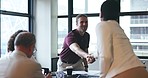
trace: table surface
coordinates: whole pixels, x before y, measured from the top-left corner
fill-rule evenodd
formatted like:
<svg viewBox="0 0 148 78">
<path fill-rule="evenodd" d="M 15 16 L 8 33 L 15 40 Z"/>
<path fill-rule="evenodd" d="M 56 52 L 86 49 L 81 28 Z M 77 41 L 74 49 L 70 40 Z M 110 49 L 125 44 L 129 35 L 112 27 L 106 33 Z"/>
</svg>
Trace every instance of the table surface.
<svg viewBox="0 0 148 78">
<path fill-rule="evenodd" d="M 65 75 L 64 77 L 58 77 L 55 75 L 51 77 L 53 78 L 99 78 L 99 76 L 95 76 L 83 75 L 77 74 L 79 75 L 73 75 L 69 76 Z"/>
<path fill-rule="evenodd" d="M 66 72 L 67 71 L 54 72 L 52 72 L 52 78 L 99 78 L 100 71 L 99 73 L 99 71 L 95 71 L 94 70 L 86 72 L 84 71 L 74 71 L 71 73 L 73 74 L 68 76 Z"/>
</svg>

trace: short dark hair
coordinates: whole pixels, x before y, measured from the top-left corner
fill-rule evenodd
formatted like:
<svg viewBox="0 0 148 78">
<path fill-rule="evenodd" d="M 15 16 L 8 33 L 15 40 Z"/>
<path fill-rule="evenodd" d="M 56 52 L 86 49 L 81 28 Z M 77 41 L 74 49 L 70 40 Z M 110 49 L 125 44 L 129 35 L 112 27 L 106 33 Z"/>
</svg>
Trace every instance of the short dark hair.
<svg viewBox="0 0 148 78">
<path fill-rule="evenodd" d="M 116 2 L 118 1 L 112 0 L 108 0 L 104 2 L 103 3 L 101 6 L 101 16 L 102 14 L 101 18 L 102 16 L 104 20 L 117 20 L 117 19 L 119 16 L 120 11 L 120 7 L 118 3 Z"/>
<path fill-rule="evenodd" d="M 27 48 L 28 47 L 32 46 L 30 45 L 35 45 L 36 42 L 35 35 L 29 32 L 22 32 L 18 34 L 15 39 L 14 44 L 17 46 L 21 45 Z"/>
<path fill-rule="evenodd" d="M 78 14 L 76 17 L 76 25 L 78 23 L 78 19 L 81 17 L 86 17 L 87 19 L 87 15 L 83 14 Z"/>
<path fill-rule="evenodd" d="M 9 41 L 8 39 L 7 48 L 8 53 L 10 51 L 14 51 L 14 41 L 17 35 L 22 32 L 29 32 L 26 30 L 18 30 L 13 34 L 11 35 Z"/>
</svg>

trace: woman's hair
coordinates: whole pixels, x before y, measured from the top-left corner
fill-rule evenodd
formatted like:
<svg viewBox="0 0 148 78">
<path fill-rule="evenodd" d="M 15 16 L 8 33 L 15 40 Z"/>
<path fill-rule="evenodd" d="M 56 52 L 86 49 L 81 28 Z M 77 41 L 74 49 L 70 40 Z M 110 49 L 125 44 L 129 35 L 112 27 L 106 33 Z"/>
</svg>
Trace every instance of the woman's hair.
<svg viewBox="0 0 148 78">
<path fill-rule="evenodd" d="M 103 3 L 101 6 L 101 18 L 103 18 L 105 20 L 117 20 L 117 19 L 119 16 L 120 11 L 120 7 L 118 3 L 116 2 L 118 1 L 112 0 L 108 0 L 104 2 Z"/>
<path fill-rule="evenodd" d="M 29 32 L 26 30 L 19 30 L 17 31 L 13 34 L 11 35 L 9 40 L 8 41 L 7 46 L 7 50 L 8 52 L 13 51 L 14 51 L 14 41 L 17 35 L 21 32 Z"/>
</svg>

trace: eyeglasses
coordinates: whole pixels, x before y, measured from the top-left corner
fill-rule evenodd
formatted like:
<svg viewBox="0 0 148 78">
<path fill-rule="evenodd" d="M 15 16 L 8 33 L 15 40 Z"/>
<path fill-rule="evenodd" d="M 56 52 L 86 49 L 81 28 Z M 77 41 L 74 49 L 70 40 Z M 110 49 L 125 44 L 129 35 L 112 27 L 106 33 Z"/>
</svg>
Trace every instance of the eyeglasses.
<svg viewBox="0 0 148 78">
<path fill-rule="evenodd" d="M 37 51 L 37 48 L 35 46 L 33 53 L 33 55 L 35 55 Z"/>
</svg>

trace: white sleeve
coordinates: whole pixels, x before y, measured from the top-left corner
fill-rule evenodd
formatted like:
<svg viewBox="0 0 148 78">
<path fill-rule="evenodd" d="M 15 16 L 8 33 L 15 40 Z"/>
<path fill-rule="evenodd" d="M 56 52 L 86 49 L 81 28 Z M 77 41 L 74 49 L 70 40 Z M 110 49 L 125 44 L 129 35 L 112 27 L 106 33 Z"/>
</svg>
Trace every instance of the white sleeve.
<svg viewBox="0 0 148 78">
<path fill-rule="evenodd" d="M 97 51 L 99 55 L 99 60 L 100 60 L 99 64 L 100 62 L 99 68 L 100 66 L 99 70 L 100 68 L 100 76 L 101 78 L 105 78 L 105 77 L 109 70 L 112 62 L 113 60 L 112 44 L 112 33 L 110 28 L 108 28 L 110 27 L 103 24 L 99 24 L 96 26 L 96 30 L 97 42 Z"/>
</svg>

